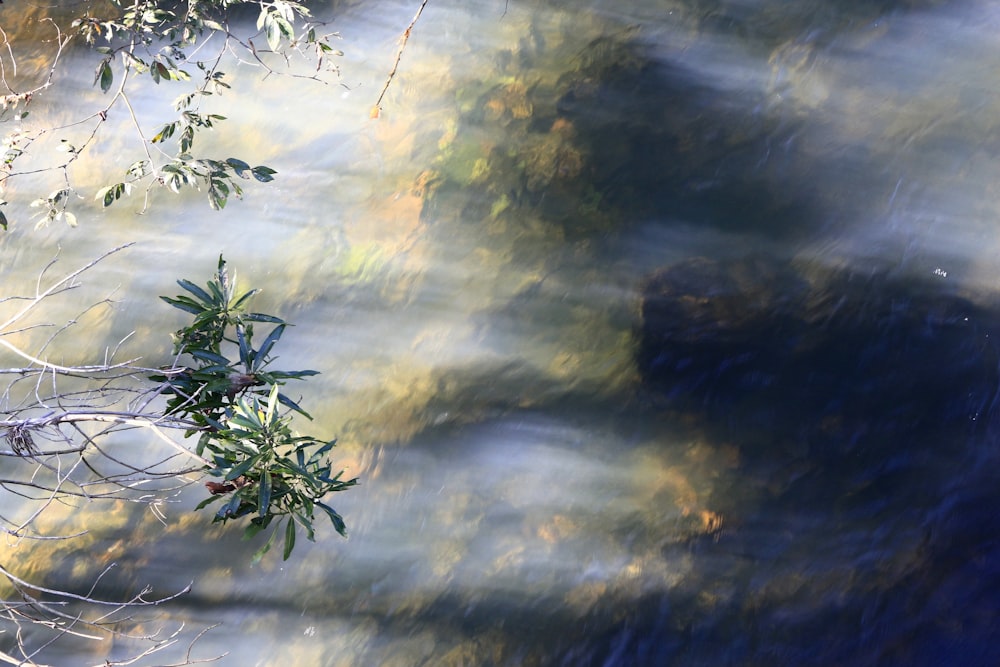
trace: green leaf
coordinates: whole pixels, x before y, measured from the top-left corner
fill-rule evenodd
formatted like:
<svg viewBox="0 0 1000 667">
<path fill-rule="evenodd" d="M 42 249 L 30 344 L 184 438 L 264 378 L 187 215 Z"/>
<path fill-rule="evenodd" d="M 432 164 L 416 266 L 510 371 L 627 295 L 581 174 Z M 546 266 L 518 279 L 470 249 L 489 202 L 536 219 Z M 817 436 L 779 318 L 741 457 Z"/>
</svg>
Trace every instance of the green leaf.
<svg viewBox="0 0 1000 667">
<path fill-rule="evenodd" d="M 273 174 L 277 173 L 276 171 L 266 166 L 261 165 L 253 168 L 251 172 L 255 179 L 261 182 L 268 182 L 273 181 Z"/>
<path fill-rule="evenodd" d="M 206 361 L 225 367 L 229 367 L 230 360 L 223 356 L 210 351 L 208 350 L 196 349 L 188 352 L 193 357 L 199 360 Z"/>
<path fill-rule="evenodd" d="M 284 547 L 283 560 L 287 561 L 294 547 L 295 541 L 295 521 L 290 517 L 288 517 L 286 525 Z"/>
<path fill-rule="evenodd" d="M 8 221 L 5 215 L 1 211 L 0 214 L 0 228 L 1 228 L 5 231 L 7 231 L 8 227 Z"/>
<path fill-rule="evenodd" d="M 216 309 L 205 309 L 199 306 L 200 310 L 189 329 L 202 329 L 213 326 L 220 320 L 221 315 Z M 185 298 L 178 298 L 177 301 L 184 302 Z M 193 300 L 189 300 L 192 304 L 196 305 Z"/>
<path fill-rule="evenodd" d="M 254 565 L 258 564 L 263 557 L 270 549 L 275 539 L 277 532 L 276 528 L 271 534 L 268 540 L 258 551 L 254 553 L 251 559 L 251 564 Z"/>
<path fill-rule="evenodd" d="M 236 158 L 228 158 L 226 161 L 233 169 L 236 174 L 242 178 L 247 179 L 251 178 L 246 172 L 251 169 L 249 164 Z"/>
<path fill-rule="evenodd" d="M 273 15 L 269 13 L 264 18 L 264 29 L 267 42 L 271 51 L 277 51 L 280 44 L 281 32 L 278 22 Z"/>
<path fill-rule="evenodd" d="M 165 124 L 155 136 L 151 139 L 151 143 L 160 143 L 172 137 L 179 124 L 177 121 Z M 170 165 L 164 166 L 164 169 L 170 171 L 166 168 Z"/>
<path fill-rule="evenodd" d="M 95 196 L 95 200 L 103 200 L 103 206 L 107 207 L 114 202 L 114 186 L 107 186 L 102 188 L 101 188 Z"/>
<path fill-rule="evenodd" d="M 222 191 L 222 189 L 218 186 L 214 185 L 209 188 L 208 193 L 209 202 L 211 210 L 222 210 L 226 205 L 228 198 L 228 193 Z"/>
<path fill-rule="evenodd" d="M 277 385 L 273 385 L 270 390 L 267 402 L 267 409 L 265 415 L 265 422 L 268 424 L 273 424 L 275 412 L 279 402 L 277 399 L 278 387 Z"/>
<path fill-rule="evenodd" d="M 238 494 L 234 494 L 231 498 L 229 502 L 216 513 L 216 519 L 223 520 L 229 517 L 236 515 L 241 504 L 242 500 Z"/>
<path fill-rule="evenodd" d="M 154 82 L 158 84 L 161 78 L 170 79 L 170 73 L 167 67 L 162 63 L 156 60 L 153 64 L 150 70 Z"/>
<path fill-rule="evenodd" d="M 278 399 L 281 403 L 281 404 L 301 414 L 312 421 L 311 415 L 303 410 L 299 405 L 282 393 L 278 393 Z"/>
<path fill-rule="evenodd" d="M 280 338 L 284 330 L 286 325 L 282 324 L 274 328 L 261 345 L 256 354 L 253 361 L 252 371 L 256 371 L 264 363 L 267 356 L 274 345 Z"/>
<path fill-rule="evenodd" d="M 255 521 L 251 521 L 244 529 L 244 533 L 242 538 L 244 541 L 249 540 L 256 536 L 260 532 L 266 528 L 266 526 Z"/>
<path fill-rule="evenodd" d="M 255 456 L 247 459 L 238 465 L 234 467 L 225 475 L 224 479 L 227 481 L 231 481 L 243 475 L 255 465 L 259 462 L 260 456 Z"/>
<path fill-rule="evenodd" d="M 258 510 L 259 517 L 264 517 L 268 512 L 271 500 L 272 486 L 272 480 L 270 471 L 265 470 L 259 483 Z"/>
<path fill-rule="evenodd" d="M 202 501 L 197 505 L 195 509 L 196 511 L 202 509 L 213 502 L 223 499 L 225 497 L 222 495 L 212 495 L 209 497 Z"/>
<path fill-rule="evenodd" d="M 294 40 L 294 30 L 292 24 L 286 19 L 280 16 L 275 18 L 275 22 L 279 29 L 281 34 L 291 41 Z"/>
<path fill-rule="evenodd" d="M 301 371 L 271 371 L 267 372 L 267 375 L 275 380 L 280 379 L 295 379 L 312 376 L 319 375 L 320 371 L 310 370 L 303 370 Z"/>
<path fill-rule="evenodd" d="M 331 440 L 326 443 L 315 452 L 313 454 L 312 458 L 317 459 L 331 450 L 336 444 L 336 440 Z"/>
<path fill-rule="evenodd" d="M 94 83 L 100 85 L 102 92 L 106 93 L 110 88 L 113 81 L 113 72 L 110 63 L 110 58 L 105 58 L 98 66 L 95 72 L 95 78 Z"/>
<path fill-rule="evenodd" d="M 306 531 L 307 539 L 312 542 L 315 542 L 315 534 L 312 523 L 309 518 L 298 512 L 293 512 L 292 515 L 303 527 Z M 311 506 L 311 502 L 307 502 L 307 509 Z"/>
<path fill-rule="evenodd" d="M 149 174 L 149 161 L 144 159 L 135 162 L 127 168 L 126 174 L 134 178 L 139 179 Z"/>
<path fill-rule="evenodd" d="M 284 320 L 275 316 L 259 313 L 250 313 L 243 316 L 242 319 L 246 321 L 265 322 L 279 324 L 285 324 Z"/>
<path fill-rule="evenodd" d="M 253 351 L 242 326 L 238 326 L 236 330 L 240 354 L 240 361 L 248 368 L 252 368 L 253 355 Z"/>
<path fill-rule="evenodd" d="M 209 294 L 200 287 L 188 280 L 181 279 L 177 281 L 179 286 L 191 293 L 199 299 L 205 304 L 209 306 L 217 305 Z"/>
<path fill-rule="evenodd" d="M 251 289 L 238 298 L 233 304 L 230 308 L 233 310 L 238 310 L 247 300 L 260 291 L 259 289 Z M 245 317 L 244 319 L 249 319 Z"/>
<path fill-rule="evenodd" d="M 317 501 L 316 505 L 325 511 L 330 519 L 334 527 L 339 534 L 345 537 L 347 536 L 346 529 L 346 525 L 343 519 L 335 510 L 323 503 Z"/>
<path fill-rule="evenodd" d="M 215 315 L 215 311 L 207 309 L 193 299 L 184 295 L 179 295 L 173 298 L 169 297 L 161 297 L 161 299 L 173 305 L 176 304 L 184 304 L 189 307 L 198 308 L 195 314 L 202 315 L 206 313 L 210 315 Z"/>
</svg>

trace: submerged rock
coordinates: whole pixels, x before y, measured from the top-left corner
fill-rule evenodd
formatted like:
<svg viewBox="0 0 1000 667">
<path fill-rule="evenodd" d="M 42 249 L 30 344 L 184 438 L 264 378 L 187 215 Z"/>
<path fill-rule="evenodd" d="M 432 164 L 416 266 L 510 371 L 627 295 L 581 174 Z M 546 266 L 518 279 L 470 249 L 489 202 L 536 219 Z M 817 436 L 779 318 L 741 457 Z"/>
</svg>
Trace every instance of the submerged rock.
<svg viewBox="0 0 1000 667">
<path fill-rule="evenodd" d="M 730 443 L 739 453 L 739 470 L 730 483 L 719 476 L 707 503 L 724 518 L 723 531 L 696 548 L 708 561 L 734 555 L 730 580 L 737 581 L 731 607 L 716 612 L 720 621 L 674 651 L 697 650 L 713 642 L 728 649 L 727 661 L 742 664 L 800 664 L 803 660 L 828 664 L 935 665 L 957 660 L 970 664 L 997 664 L 995 599 L 1000 573 L 998 542 L 996 416 L 1000 382 L 996 337 L 998 311 L 953 293 L 945 280 L 909 280 L 881 270 L 811 269 L 760 259 L 725 261 L 691 259 L 657 272 L 644 284 L 639 368 L 651 396 L 712 441 Z M 732 640 L 731 627 L 759 628 L 761 635 L 743 646 Z M 709 568 L 703 579 L 694 579 L 694 590 L 709 589 L 713 580 Z"/>
<path fill-rule="evenodd" d="M 757 434 L 772 443 L 791 446 L 813 459 L 850 452 L 900 447 L 903 440 L 935 434 L 953 437 L 983 429 L 996 405 L 999 381 L 995 314 L 969 300 L 946 291 L 942 281 L 921 284 L 894 277 L 887 272 L 850 269 L 821 270 L 808 277 L 791 265 L 756 258 L 723 262 L 693 258 L 653 274 L 643 288 L 642 335 L 638 361 L 643 380 L 654 396 L 679 410 L 700 415 L 711 430 L 746 440 Z"/>
</svg>

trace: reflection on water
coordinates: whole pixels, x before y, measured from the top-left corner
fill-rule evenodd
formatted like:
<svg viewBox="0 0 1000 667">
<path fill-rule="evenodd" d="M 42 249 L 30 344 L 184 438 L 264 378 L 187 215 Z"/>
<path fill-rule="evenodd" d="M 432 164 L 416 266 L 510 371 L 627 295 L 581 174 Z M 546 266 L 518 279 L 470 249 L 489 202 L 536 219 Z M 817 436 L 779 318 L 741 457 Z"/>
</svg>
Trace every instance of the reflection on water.
<svg viewBox="0 0 1000 667">
<path fill-rule="evenodd" d="M 200 643 L 204 654 L 230 650 L 223 664 L 428 665 L 894 664 L 995 663 L 1000 657 L 992 641 L 1000 563 L 994 470 L 997 369 L 994 330 L 997 96 L 995 9 L 918 3 L 689 2 L 557 4 L 451 3 L 429 5 L 410 41 L 381 119 L 369 121 L 368 110 L 414 7 L 393 1 L 337 10 L 345 85 L 303 91 L 292 80 L 270 80 L 228 117 L 245 130 L 253 161 L 275 166 L 281 180 L 214 214 L 198 198 L 161 199 L 139 220 L 123 207 L 80 217 L 83 231 L 13 232 L 1 240 L 0 269 L 23 282 L 57 242 L 87 260 L 121 237 L 140 245 L 90 279 L 121 285 L 124 302 L 103 324 L 111 337 L 145 322 L 134 343 L 151 359 L 168 353 L 155 331 L 176 329 L 171 314 L 148 305 L 178 277 L 205 275 L 221 250 L 249 281 L 267 287 L 259 307 L 295 322 L 284 363 L 325 372 L 302 389 L 319 431 L 339 435 L 338 458 L 363 485 L 336 499 L 352 537 L 297 546 L 295 560 L 248 567 L 253 548 L 189 512 L 198 494 L 170 499 L 165 527 L 148 513 L 109 518 L 81 554 L 101 551 L 123 565 L 118 587 L 145 581 L 173 591 L 196 579 L 193 592 L 165 613 L 194 627 L 223 622 Z M 52 583 L 89 582 L 78 553 L 46 575 Z M 247 129 L 272 121 L 283 146 Z M 235 85 L 255 85 L 255 73 L 237 69 Z M 233 136 L 219 136 L 219 150 L 236 149 Z M 134 647 L 107 648 L 113 658 Z"/>
</svg>

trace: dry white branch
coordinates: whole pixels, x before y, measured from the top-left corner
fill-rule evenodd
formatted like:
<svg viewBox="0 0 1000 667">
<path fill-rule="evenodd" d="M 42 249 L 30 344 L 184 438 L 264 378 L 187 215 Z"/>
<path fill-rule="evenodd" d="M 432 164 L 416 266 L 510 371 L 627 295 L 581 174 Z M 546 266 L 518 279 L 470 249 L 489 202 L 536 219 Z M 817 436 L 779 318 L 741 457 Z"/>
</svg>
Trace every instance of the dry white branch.
<svg viewBox="0 0 1000 667">
<path fill-rule="evenodd" d="M 79 277 L 100 262 L 132 245 L 127 243 L 74 270 L 52 277 L 58 256 L 40 271 L 33 291 L 26 295 L 5 295 L 0 302 L 13 306 L 0 322 L 0 352 L 8 350 L 29 365 L 0 369 L 10 380 L 0 395 L 0 456 L 4 462 L 0 488 L 1 505 L 11 515 L 0 515 L 0 532 L 12 544 L 28 539 L 37 547 L 86 535 L 86 531 L 69 529 L 58 535 L 41 529 L 41 517 L 58 505 L 109 500 L 125 500 L 150 506 L 160 521 L 166 521 L 158 505 L 190 483 L 209 462 L 170 436 L 199 430 L 198 424 L 163 413 L 162 386 L 149 381 L 149 374 L 171 376 L 175 369 L 140 367 L 139 358 L 117 363 L 125 339 L 105 349 L 100 347 L 98 363 L 60 364 L 46 357 L 46 349 L 75 325 L 80 316 L 61 325 L 32 323 L 44 318 L 48 304 L 64 299 L 80 286 Z M 137 646 L 134 654 L 101 665 L 149 664 L 150 656 L 177 645 L 180 629 L 167 636 L 128 633 L 131 610 L 154 608 L 189 592 L 190 585 L 171 594 L 152 597 L 148 587 L 117 601 L 95 595 L 96 587 L 108 570 L 101 573 L 87 591 L 39 585 L 0 565 L 0 578 L 17 593 L 14 599 L 0 600 L 0 631 L 9 632 L 17 644 L 5 646 L 0 658 L 2 664 L 44 666 L 43 654 L 59 640 L 100 641 L 114 635 Z M 41 345 L 30 350 L 3 338 L 36 331 L 50 331 Z M 191 648 L 203 634 L 197 634 L 180 666 L 214 660 L 191 660 Z M 81 313 L 110 301 L 106 299 L 84 308 Z M 123 438 L 128 432 L 153 436 Z"/>
</svg>

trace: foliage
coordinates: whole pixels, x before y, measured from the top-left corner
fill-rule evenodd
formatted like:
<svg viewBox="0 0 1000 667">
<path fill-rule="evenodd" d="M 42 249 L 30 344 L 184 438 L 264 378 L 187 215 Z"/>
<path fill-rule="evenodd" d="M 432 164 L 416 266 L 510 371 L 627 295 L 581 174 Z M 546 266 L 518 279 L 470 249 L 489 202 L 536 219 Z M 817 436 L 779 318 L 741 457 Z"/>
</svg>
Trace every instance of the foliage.
<svg viewBox="0 0 1000 667">
<path fill-rule="evenodd" d="M 223 502 L 214 522 L 241 521 L 248 539 L 269 528 L 270 536 L 253 557 L 257 561 L 282 537 L 287 560 L 299 533 L 313 540 L 315 514 L 326 515 L 338 532 L 345 533 L 343 518 L 324 501 L 325 495 L 357 484 L 334 473 L 328 459 L 334 444 L 292 432 L 292 413 L 308 414 L 282 391 L 285 381 L 312 376 L 316 372 L 274 370 L 275 348 L 289 325 L 277 317 L 247 309 L 256 289 L 237 293 L 220 256 L 215 279 L 203 287 L 181 279 L 185 295 L 163 299 L 194 317 L 192 322 L 175 333 L 175 363 L 157 369 L 140 366 L 138 358 L 119 360 L 130 334 L 107 350 L 97 350 L 98 363 L 85 363 L 96 353 L 76 335 L 90 313 L 110 305 L 110 295 L 92 301 L 79 293 L 81 276 L 109 256 L 128 248 L 128 243 L 75 270 L 55 275 L 55 258 L 24 286 L 13 274 L 0 301 L 0 351 L 24 362 L 22 367 L 0 367 L 0 377 L 10 378 L 0 397 L 0 503 L 9 510 L 0 514 L 0 528 L 8 550 L 0 561 L 0 630 L 8 640 L 0 653 L 0 663 L 32 665 L 58 641 L 64 645 L 79 641 L 114 639 L 146 648 L 107 665 L 135 664 L 178 643 L 181 629 L 149 632 L 147 611 L 188 592 L 191 586 L 166 594 L 147 587 L 108 597 L 99 590 L 127 591 L 135 585 L 130 574 L 111 575 L 127 545 L 120 542 L 72 573 L 73 581 L 94 577 L 81 591 L 45 586 L 45 570 L 68 554 L 87 554 L 95 538 L 91 531 L 62 528 L 67 516 L 102 503 L 125 523 L 134 515 L 124 507 L 141 505 L 166 525 L 165 509 L 181 491 L 208 475 L 209 499 Z M 48 321 L 45 308 L 68 308 L 74 313 L 62 326 Z M 205 631 L 192 638 L 186 656 L 174 665 L 210 662 L 191 658 L 191 649 Z M 197 451 L 183 444 L 174 434 L 198 435 Z M 85 362 L 53 363 L 48 357 L 66 354 Z M 258 340 L 254 327 L 267 327 Z"/>
<path fill-rule="evenodd" d="M 296 522 L 303 527 L 309 540 L 314 541 L 314 520 L 317 507 L 329 518 L 337 532 L 346 536 L 345 522 L 335 510 L 321 500 L 329 493 L 355 486 L 357 479 L 342 480 L 343 471 L 334 474 L 326 456 L 336 441 L 322 442 L 311 437 L 294 435 L 290 425 L 290 411 L 312 418 L 280 389 L 284 381 L 316 375 L 314 370 L 284 371 L 270 369 L 274 348 L 288 324 L 276 316 L 247 311 L 248 302 L 258 289 L 239 294 L 228 276 L 225 262 L 220 255 L 216 277 L 204 289 L 185 279 L 177 282 L 188 294 L 162 300 L 194 316 L 191 324 L 174 333 L 175 353 L 191 357 L 192 367 L 177 368 L 152 376 L 172 396 L 167 403 L 167 414 L 189 420 L 193 426 L 185 435 L 199 434 L 197 455 L 210 457 L 209 475 L 223 480 L 206 484 L 212 495 L 198 506 L 198 510 L 223 497 L 227 500 L 214 516 L 215 523 L 250 517 L 244 536 L 249 539 L 275 523 L 271 536 L 253 557 L 256 562 L 270 549 L 279 530 L 274 520 L 284 518 L 284 559 L 288 558 L 295 544 Z M 255 349 L 254 345 L 254 323 L 275 325 Z"/>
<path fill-rule="evenodd" d="M 134 126 L 136 143 L 142 153 L 119 177 L 98 190 L 93 198 L 106 207 L 144 187 L 146 209 L 152 188 L 164 188 L 176 193 L 188 187 L 206 191 L 211 208 L 222 209 L 232 195 L 241 199 L 246 181 L 270 182 L 277 171 L 265 165 L 252 166 L 240 157 L 212 157 L 195 154 L 200 134 L 216 128 L 227 117 L 202 109 L 202 103 L 227 91 L 231 85 L 222 66 L 228 59 L 273 74 L 279 57 L 288 64 L 291 53 L 299 53 L 315 61 L 315 74 L 302 77 L 322 81 L 325 74 L 338 71 L 326 59 L 343 54 L 329 43 L 336 33 L 322 33 L 323 24 L 314 20 L 305 4 L 288 0 L 190 0 L 173 3 L 160 0 L 110 0 L 106 3 L 83 3 L 84 13 L 62 28 L 49 18 L 57 47 L 47 79 L 33 89 L 14 91 L 5 77 L 0 122 L 11 121 L 14 127 L 4 136 L 0 172 L 0 190 L 13 178 L 42 171 L 61 171 L 65 185 L 46 197 L 36 198 L 32 205 L 40 209 L 38 225 L 61 219 L 74 226 L 77 218 L 67 208 L 77 194 L 70 177 L 70 167 L 94 142 L 111 109 L 124 106 Z M 58 128 L 30 127 L 27 106 L 41 98 L 52 83 L 64 50 L 76 39 L 92 47 L 98 56 L 92 84 L 109 97 L 106 105 Z M 156 85 L 166 83 L 186 86 L 174 101 L 169 118 L 151 123 L 138 117 L 130 98 L 144 80 Z M 18 172 L 17 167 L 33 143 L 45 134 L 83 131 L 83 137 L 61 138 L 59 148 L 67 156 L 60 162 L 38 170 L 31 165 Z M 233 18 L 244 6 L 257 10 L 256 32 L 242 29 Z M 0 227 L 7 229 L 7 217 L 0 211 Z M 111 16 L 93 13 L 111 7 Z"/>
</svg>

